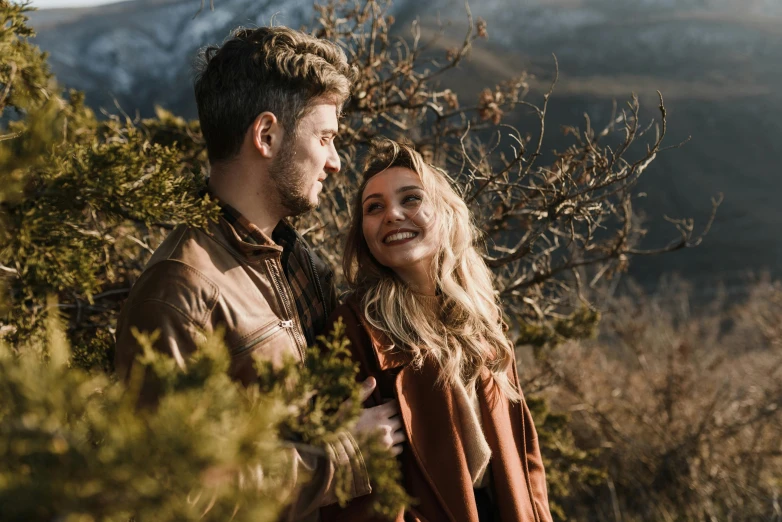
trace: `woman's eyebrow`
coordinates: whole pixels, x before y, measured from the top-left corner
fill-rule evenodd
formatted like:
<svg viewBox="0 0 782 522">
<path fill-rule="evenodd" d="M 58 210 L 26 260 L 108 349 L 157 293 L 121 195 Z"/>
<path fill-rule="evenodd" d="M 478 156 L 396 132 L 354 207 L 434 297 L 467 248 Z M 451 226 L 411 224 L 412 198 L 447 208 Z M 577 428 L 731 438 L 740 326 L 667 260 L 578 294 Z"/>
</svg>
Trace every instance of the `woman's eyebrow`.
<svg viewBox="0 0 782 522">
<path fill-rule="evenodd" d="M 422 187 L 415 185 L 404 186 L 399 188 L 395 191 L 397 194 L 411 190 L 423 190 Z M 382 194 L 376 193 L 368 195 L 364 198 L 363 203 L 370 199 L 377 199 L 382 198 Z"/>
</svg>

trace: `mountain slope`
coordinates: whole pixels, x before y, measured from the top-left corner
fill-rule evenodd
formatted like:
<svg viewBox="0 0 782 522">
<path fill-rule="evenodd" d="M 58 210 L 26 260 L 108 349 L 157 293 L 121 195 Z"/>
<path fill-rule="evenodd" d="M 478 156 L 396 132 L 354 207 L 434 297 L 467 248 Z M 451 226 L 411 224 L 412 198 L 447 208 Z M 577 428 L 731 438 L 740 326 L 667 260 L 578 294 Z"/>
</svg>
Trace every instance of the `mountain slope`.
<svg viewBox="0 0 782 522">
<path fill-rule="evenodd" d="M 547 149 L 560 148 L 565 144 L 555 131 L 560 124 L 580 123 L 584 112 L 598 125 L 608 119 L 613 99 L 625 100 L 632 91 L 639 93 L 647 118 L 655 117 L 656 89 L 664 93 L 669 114 L 671 144 L 694 136 L 683 149 L 663 154 L 649 170 L 642 188 L 648 196 L 638 202 L 651 221 L 647 247 L 663 244 L 673 231 L 661 216 L 707 218 L 711 196 L 724 191 L 726 199 L 712 233 L 700 248 L 659 258 L 635 260 L 631 274 L 651 286 L 662 273 L 675 269 L 706 292 L 720 279 L 737 289 L 745 272 L 769 269 L 780 275 L 782 213 L 776 200 L 782 191 L 779 173 L 782 126 L 782 4 L 776 0 L 637 0 L 618 3 L 613 0 L 484 0 L 471 6 L 473 13 L 489 21 L 490 40 L 474 50 L 472 58 L 444 80 L 472 93 L 525 67 L 537 75 L 541 89 L 553 74 L 551 53 L 558 55 L 561 77 L 551 105 Z M 33 15 L 32 24 L 39 29 L 38 43 L 51 54 L 52 68 L 64 84 L 87 91 L 90 104 L 114 111 L 114 99 L 128 113 L 150 114 L 157 103 L 188 117 L 195 117 L 191 83 L 193 61 L 200 46 L 220 43 L 236 25 L 263 25 L 272 20 L 295 27 L 311 22 L 312 12 L 310 0 L 215 0 L 215 10 L 197 14 L 199 0 L 135 0 L 99 8 L 43 11 Z M 398 0 L 392 8 L 401 32 L 418 16 L 425 27 L 433 27 L 437 16 L 455 22 L 446 32 L 443 47 L 459 41 L 464 25 L 464 6 L 454 0 L 440 0 L 427 7 L 411 0 Z"/>
</svg>

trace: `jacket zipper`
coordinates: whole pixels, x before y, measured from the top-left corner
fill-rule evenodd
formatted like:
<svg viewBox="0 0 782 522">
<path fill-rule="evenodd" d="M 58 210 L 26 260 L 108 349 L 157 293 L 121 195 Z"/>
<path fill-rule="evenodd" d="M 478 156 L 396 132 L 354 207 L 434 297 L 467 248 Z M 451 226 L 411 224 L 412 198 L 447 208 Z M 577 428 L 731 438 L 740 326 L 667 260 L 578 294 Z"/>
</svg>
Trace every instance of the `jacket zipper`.
<svg viewBox="0 0 782 522">
<path fill-rule="evenodd" d="M 233 350 L 233 356 L 238 356 L 248 351 L 258 344 L 262 342 L 278 332 L 282 329 L 287 328 L 291 328 L 294 326 L 292 320 L 281 320 L 267 328 L 258 336 L 247 343 Z"/>
<path fill-rule="evenodd" d="M 274 260 L 266 260 L 272 274 L 272 278 L 283 302 L 283 306 L 288 317 L 293 318 L 292 323 L 294 324 L 293 331 L 294 338 L 302 361 L 305 359 L 305 349 L 301 346 L 306 345 L 306 341 L 302 338 L 301 329 L 297 319 L 298 314 L 292 309 L 287 290 L 284 286 L 281 281 L 280 273 Z"/>
</svg>

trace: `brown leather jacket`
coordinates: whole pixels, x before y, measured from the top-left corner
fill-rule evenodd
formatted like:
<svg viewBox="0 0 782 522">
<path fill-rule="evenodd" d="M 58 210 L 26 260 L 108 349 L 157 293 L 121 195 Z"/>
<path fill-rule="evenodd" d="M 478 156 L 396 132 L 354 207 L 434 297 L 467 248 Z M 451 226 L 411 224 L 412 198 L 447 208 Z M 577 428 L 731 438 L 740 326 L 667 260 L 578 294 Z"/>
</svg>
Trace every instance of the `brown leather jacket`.
<svg viewBox="0 0 782 522">
<path fill-rule="evenodd" d="M 413 368 L 406 353 L 394 349 L 388 337 L 365 321 L 358 299 L 354 293 L 331 314 L 333 322 L 341 317 L 345 325 L 352 355 L 360 368 L 359 379 L 374 375 L 378 384 L 374 394 L 365 405 L 372 406 L 393 398 L 397 399 L 408 442 L 400 458 L 406 491 L 418 502 L 396 517 L 396 522 L 479 522 L 478 512 L 462 442 L 453 391 L 438 384 L 439 368 L 434 360 L 426 359 L 421 368 Z M 503 522 L 551 522 L 544 469 L 534 423 L 525 401 L 513 403 L 505 399 L 487 370 L 478 389 L 478 394 L 484 434 L 492 453 L 490 468 L 493 494 L 499 520 Z M 323 522 L 358 522 L 379 521 L 370 515 L 369 508 L 374 494 L 352 500 L 344 509 L 334 505 L 321 509 Z M 518 388 L 518 379 L 514 363 L 512 381 Z"/>
<path fill-rule="evenodd" d="M 224 218 L 204 230 L 183 226 L 176 227 L 155 252 L 142 274 L 133 287 L 118 322 L 115 364 L 120 377 L 125 377 L 140 348 L 131 332 L 132 326 L 143 332 L 160 331 L 154 348 L 172 356 L 184 370 L 188 356 L 196 349 L 197 342 L 220 326 L 224 328 L 226 345 L 231 354 L 230 377 L 248 386 L 256 377 L 252 353 L 277 363 L 288 355 L 303 360 L 306 343 L 291 290 L 281 264 L 282 248 L 270 240 L 266 244 L 256 245 L 242 241 L 236 231 Z M 291 450 L 291 471 L 297 496 L 287 518 L 291 520 L 317 520 L 319 507 L 336 501 L 333 489 L 336 468 L 351 469 L 354 496 L 364 495 L 371 490 L 358 446 L 350 433 L 340 433 L 338 443 L 309 453 L 303 450 Z M 141 397 L 141 403 L 153 403 L 157 393 L 154 381 L 146 378 Z M 332 303 L 337 302 L 330 287 L 324 299 Z M 326 275 L 314 273 L 306 277 L 319 277 L 324 280 Z M 316 271 L 316 265 L 308 261 L 305 265 Z"/>
</svg>

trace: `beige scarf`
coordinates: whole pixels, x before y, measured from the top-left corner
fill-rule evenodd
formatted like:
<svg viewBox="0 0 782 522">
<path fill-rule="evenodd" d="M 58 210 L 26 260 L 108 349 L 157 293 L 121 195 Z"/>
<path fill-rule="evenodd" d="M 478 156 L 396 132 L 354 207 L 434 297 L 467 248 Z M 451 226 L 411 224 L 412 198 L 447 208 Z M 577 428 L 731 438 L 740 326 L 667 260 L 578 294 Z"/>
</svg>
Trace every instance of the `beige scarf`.
<svg viewBox="0 0 782 522">
<path fill-rule="evenodd" d="M 484 435 L 482 428 L 478 397 L 473 389 L 471 394 L 460 381 L 454 391 L 455 403 L 461 423 L 462 442 L 473 486 L 477 488 L 488 486 L 488 476 L 487 471 L 491 457 L 491 451 Z"/>
<path fill-rule="evenodd" d="M 462 436 L 462 441 L 468 467 L 473 486 L 479 488 L 487 486 L 490 474 L 486 473 L 491 459 L 491 451 L 482 430 L 480 409 L 476 389 L 469 390 L 460 380 L 454 390 L 455 407 L 457 408 L 460 421 L 460 429 Z M 417 294 L 418 300 L 436 317 L 439 313 L 441 303 L 439 297 Z"/>
</svg>

